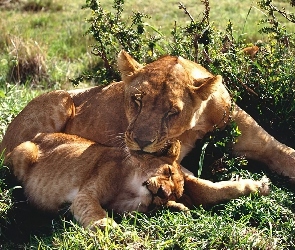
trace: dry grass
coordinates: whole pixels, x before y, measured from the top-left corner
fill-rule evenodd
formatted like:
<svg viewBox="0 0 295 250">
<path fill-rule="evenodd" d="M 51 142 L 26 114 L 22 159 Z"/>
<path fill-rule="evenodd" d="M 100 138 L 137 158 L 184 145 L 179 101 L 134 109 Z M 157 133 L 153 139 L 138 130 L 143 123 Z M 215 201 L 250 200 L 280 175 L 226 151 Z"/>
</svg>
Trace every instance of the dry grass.
<svg viewBox="0 0 295 250">
<path fill-rule="evenodd" d="M 15 36 L 10 36 L 7 38 L 8 42 L 8 51 L 11 59 L 12 59 L 9 65 L 8 81 L 23 84 L 29 82 L 31 86 L 38 85 L 40 82 L 49 84 L 49 78 L 47 70 L 46 61 L 46 54 L 42 50 L 37 42 L 32 40 L 24 41 L 19 37 Z"/>
</svg>

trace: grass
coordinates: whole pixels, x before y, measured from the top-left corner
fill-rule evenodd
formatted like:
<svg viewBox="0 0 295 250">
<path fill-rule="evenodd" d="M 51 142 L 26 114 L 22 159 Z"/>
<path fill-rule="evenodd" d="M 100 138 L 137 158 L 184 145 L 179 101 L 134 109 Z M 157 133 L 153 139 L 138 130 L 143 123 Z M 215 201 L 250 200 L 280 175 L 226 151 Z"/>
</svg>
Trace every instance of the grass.
<svg viewBox="0 0 295 250">
<path fill-rule="evenodd" d="M 43 11 L 36 12 L 20 10 L 18 7 L 5 9 L 0 9 L 1 14 L 0 33 L 1 40 L 6 42 L 0 43 L 0 48 L 1 56 L 0 61 L 10 63 L 16 58 L 11 53 L 14 48 L 12 40 L 17 39 L 26 44 L 31 43 L 38 47 L 46 59 L 47 70 L 50 77 L 50 81 L 55 88 L 59 88 L 67 82 L 68 78 L 77 76 L 83 70 L 96 59 L 91 57 L 88 48 L 91 42 L 91 38 L 83 36 L 88 26 L 85 20 L 87 16 L 87 10 L 81 10 L 81 6 L 85 3 L 81 0 L 75 1 L 70 3 L 66 1 L 56 1 L 52 0 L 50 6 Z M 2 72 L 8 74 L 7 65 L 2 65 Z M 62 7 L 60 8 L 53 7 L 57 5 Z"/>
<path fill-rule="evenodd" d="M 2 208 L 0 218 L 0 249 L 111 249 L 220 249 L 295 249 L 295 224 L 294 207 L 295 199 L 293 191 L 286 186 L 284 181 L 270 174 L 273 181 L 271 196 L 266 197 L 259 197 L 255 195 L 240 198 L 205 210 L 201 207 L 192 210 L 190 215 L 183 213 L 176 213 L 166 210 L 160 211 L 154 214 L 147 215 L 138 213 L 131 213 L 124 215 L 115 215 L 115 219 L 121 224 L 118 230 L 109 228 L 104 232 L 92 233 L 78 226 L 64 211 L 58 216 L 48 216 L 38 212 L 27 205 L 23 196 L 18 193 L 22 193 L 22 189 L 15 189 L 13 197 L 16 197 L 17 201 L 4 196 L 10 194 L 11 190 L 17 183 L 7 181 L 9 176 L 2 162 L 0 162 L 1 188 L 0 204 Z M 6 126 L 8 120 L 13 118 L 29 100 L 40 92 L 30 91 L 26 86 L 15 86 L 10 88 L 1 99 L 1 121 L 2 127 Z M 262 173 L 257 174 L 245 170 L 236 172 L 242 176 L 255 179 L 261 177 Z M 6 177 L 2 178 L 4 173 Z"/>
<path fill-rule="evenodd" d="M 42 214 L 27 205 L 21 189 L 12 189 L 18 184 L 11 180 L 6 168 L 0 159 L 0 249 L 7 249 L 295 249 L 295 241 L 294 190 L 286 185 L 285 180 L 266 172 L 273 181 L 271 196 L 261 197 L 255 195 L 240 198 L 213 207 L 206 210 L 201 207 L 194 208 L 190 214 L 176 213 L 166 210 L 147 215 L 138 213 L 132 213 L 120 216 L 114 215 L 120 225 L 119 229 L 111 229 L 93 234 L 77 225 L 67 213 L 62 212 L 57 216 Z M 44 91 L 47 87 L 36 88 L 32 89 L 30 80 L 24 85 L 15 85 L 6 78 L 11 64 L 17 58 L 13 53 L 13 38 L 22 43 L 25 51 L 34 49 L 44 57 L 50 88 L 69 87 L 68 78 L 73 77 L 97 62 L 96 58 L 90 54 L 88 46 L 92 43 L 92 38 L 83 35 L 88 25 L 84 20 L 88 14 L 87 10 L 79 9 L 85 1 L 79 0 L 72 2 L 47 0 L 37 12 L 34 8 L 39 1 L 30 1 L 30 9 L 25 11 L 18 3 L 12 8 L 1 8 L 0 43 L 0 140 L 10 122 L 32 98 Z M 254 7 L 251 1 L 215 1 L 210 1 L 211 9 L 211 17 L 217 27 L 223 29 L 230 18 L 234 26 L 236 37 L 243 35 L 251 42 L 261 38 L 257 32 L 256 21 L 264 15 Z M 146 21 L 168 33 L 175 22 L 189 22 L 188 17 L 178 9 L 178 3 L 170 0 L 154 3 L 139 0 L 137 1 L 126 1 L 126 11 L 139 10 L 150 14 L 153 18 Z M 203 9 L 201 3 L 189 0 L 184 3 L 193 16 L 197 18 Z M 237 170 L 238 175 L 255 179 L 263 174 L 260 170 L 255 172 L 246 170 Z M 111 6 L 112 0 L 101 1 L 103 6 Z M 288 1 L 280 1 L 279 5 L 288 6 Z M 13 191 L 13 197 L 9 196 Z"/>
<path fill-rule="evenodd" d="M 294 216 L 292 208 L 294 200 L 293 194 L 285 190 L 273 187 L 273 193 L 268 197 L 243 197 L 215 207 L 209 210 L 205 210 L 201 207 L 191 211 L 190 215 L 183 213 L 175 213 L 165 210 L 152 215 L 148 215 L 137 213 L 132 213 L 117 218 L 120 222 L 120 227 L 116 229 L 107 228 L 105 232 L 101 232 L 93 233 L 80 227 L 72 221 L 56 218 L 47 227 L 51 226 L 52 232 L 46 235 L 32 235 L 30 242 L 26 245 L 17 245 L 24 248 L 37 249 L 105 249 L 113 250 L 118 249 L 240 249 L 294 249 L 295 245 L 294 236 Z M 13 245 L 7 243 L 2 245 L 3 249 L 11 249 Z"/>
<path fill-rule="evenodd" d="M 4 134 L 8 125 L 13 119 L 22 109 L 28 102 L 36 96 L 42 92 L 40 91 L 33 91 L 29 88 L 26 86 L 19 86 L 11 85 L 7 84 L 5 89 L 1 88 L 0 89 L 0 141 L 1 141 Z"/>
<path fill-rule="evenodd" d="M 272 225 L 273 221 L 269 220 L 268 225 L 262 232 L 251 226 L 250 216 L 245 216 L 237 220 L 233 219 L 229 216 L 208 211 L 198 207 L 188 215 L 181 213 L 172 213 L 168 211 L 160 212 L 156 215 L 151 217 L 141 214 L 129 215 L 123 219 L 122 223 L 119 229 L 112 230 L 94 235 L 72 223 L 65 222 L 66 232 L 62 227 L 62 233 L 56 233 L 51 239 L 56 249 L 149 249 L 210 249 L 214 248 L 239 249 L 283 249 L 288 246 L 282 241 L 289 239 L 283 239 L 282 236 L 272 232 Z M 44 242 L 40 245 L 41 249 L 45 249 L 46 243 Z M 248 201 L 239 201 L 245 203 Z M 256 202 L 252 200 L 252 204 Z M 228 205 L 233 206 L 234 204 Z"/>
</svg>

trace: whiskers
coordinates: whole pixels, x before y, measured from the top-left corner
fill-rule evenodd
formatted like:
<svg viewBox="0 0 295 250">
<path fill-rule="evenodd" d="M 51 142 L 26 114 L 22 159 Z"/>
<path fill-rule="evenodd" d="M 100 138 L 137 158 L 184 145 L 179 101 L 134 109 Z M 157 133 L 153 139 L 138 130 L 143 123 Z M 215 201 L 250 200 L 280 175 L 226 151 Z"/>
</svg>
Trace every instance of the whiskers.
<svg viewBox="0 0 295 250">
<path fill-rule="evenodd" d="M 109 131 L 107 136 L 108 140 L 107 140 L 102 144 L 109 146 L 121 148 L 126 147 L 125 139 L 125 135 L 124 133 L 120 133 L 114 134 Z"/>
<path fill-rule="evenodd" d="M 114 134 L 110 134 L 108 135 L 109 139 L 105 142 L 106 145 L 115 147 L 121 149 L 123 153 L 124 157 L 123 161 L 126 162 L 131 161 L 131 154 L 129 149 L 126 144 L 125 139 L 125 133 L 117 133 L 116 135 Z"/>
<path fill-rule="evenodd" d="M 159 147 L 155 152 L 154 154 L 157 156 L 159 156 L 166 155 L 168 150 L 169 150 L 170 147 L 172 142 L 171 140 L 166 140 L 164 141 L 163 141 L 159 143 L 158 142 Z"/>
<path fill-rule="evenodd" d="M 67 216 L 71 214 L 71 204 L 69 203 L 65 203 L 65 205 L 64 203 L 58 211 L 58 214 L 63 216 Z"/>
</svg>

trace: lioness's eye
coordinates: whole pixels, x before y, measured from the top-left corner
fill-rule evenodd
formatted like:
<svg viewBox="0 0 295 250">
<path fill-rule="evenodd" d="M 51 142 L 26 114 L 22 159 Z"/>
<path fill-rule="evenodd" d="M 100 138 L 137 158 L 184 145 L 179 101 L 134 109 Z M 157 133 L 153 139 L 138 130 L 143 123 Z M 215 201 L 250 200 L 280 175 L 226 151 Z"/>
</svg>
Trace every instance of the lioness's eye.
<svg viewBox="0 0 295 250">
<path fill-rule="evenodd" d="M 134 103 L 138 106 L 141 106 L 141 103 L 143 95 L 141 94 L 134 94 L 134 96 L 132 96 L 132 99 Z"/>
<path fill-rule="evenodd" d="M 172 108 L 172 109 L 168 111 L 166 116 L 169 117 L 174 116 L 179 114 L 181 112 L 176 108 Z"/>
</svg>

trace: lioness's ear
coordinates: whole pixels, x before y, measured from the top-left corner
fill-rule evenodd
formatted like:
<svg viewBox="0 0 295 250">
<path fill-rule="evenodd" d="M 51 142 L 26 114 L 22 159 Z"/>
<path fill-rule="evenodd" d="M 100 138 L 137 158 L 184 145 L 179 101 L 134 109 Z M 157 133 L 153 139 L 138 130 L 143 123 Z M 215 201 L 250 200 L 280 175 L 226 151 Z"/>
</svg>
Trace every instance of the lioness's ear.
<svg viewBox="0 0 295 250">
<path fill-rule="evenodd" d="M 140 64 L 125 51 L 123 50 L 121 50 L 118 55 L 117 63 L 118 65 L 119 70 L 121 73 L 122 80 L 126 79 L 131 76 L 138 70 L 143 67 L 141 64 Z"/>
<path fill-rule="evenodd" d="M 180 156 L 181 144 L 179 140 L 176 140 L 172 142 L 170 148 L 168 150 L 167 155 L 170 159 L 171 157 L 171 162 L 175 162 L 174 161 L 178 160 L 179 156 Z"/>
<path fill-rule="evenodd" d="M 222 84 L 222 76 L 218 75 L 216 75 L 216 76 L 204 78 L 196 79 L 194 80 L 194 84 L 193 91 L 197 93 L 199 97 L 204 100 L 208 99 L 208 98 L 213 92 L 217 90 L 219 85 Z"/>
</svg>

